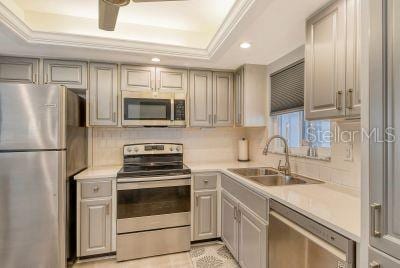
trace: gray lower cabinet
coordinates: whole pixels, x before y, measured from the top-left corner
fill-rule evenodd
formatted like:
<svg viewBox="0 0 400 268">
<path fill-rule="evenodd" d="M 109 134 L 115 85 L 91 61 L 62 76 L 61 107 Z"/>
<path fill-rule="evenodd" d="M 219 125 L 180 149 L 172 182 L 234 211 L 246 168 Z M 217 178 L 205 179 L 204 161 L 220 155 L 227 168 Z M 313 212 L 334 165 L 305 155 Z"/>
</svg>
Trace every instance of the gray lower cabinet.
<svg viewBox="0 0 400 268">
<path fill-rule="evenodd" d="M 89 125 L 94 126 L 118 126 L 118 88 L 117 76 L 118 68 L 116 64 L 100 63 L 90 63 L 90 75 L 89 98 Z"/>
<path fill-rule="evenodd" d="M 306 26 L 305 72 L 305 116 L 307 120 L 345 117 L 358 117 L 360 114 L 360 92 L 358 80 L 358 74 L 357 63 L 358 59 L 356 35 L 358 31 L 357 14 L 357 1 L 353 0 L 337 0 L 332 2 L 321 10 L 307 19 Z"/>
<path fill-rule="evenodd" d="M 0 56 L 0 82 L 11 82 L 29 84 L 39 84 L 39 59 L 34 58 L 30 58 L 10 57 Z"/>
<path fill-rule="evenodd" d="M 370 214 L 370 245 L 400 261 L 400 168 L 399 164 L 400 158 L 400 142 L 395 132 L 400 126 L 399 116 L 400 112 L 400 63 L 400 0 L 379 0 L 371 2 L 371 19 L 370 30 L 371 34 L 370 55 L 370 99 L 375 102 L 370 108 L 370 130 L 376 130 L 376 135 L 371 137 L 369 149 L 371 158 L 369 185 L 370 192 L 369 196 Z M 377 137 L 386 137 L 385 142 L 381 142 Z M 391 136 L 396 135 L 396 139 Z"/>
<path fill-rule="evenodd" d="M 87 62 L 81 61 L 55 60 L 44 59 L 43 62 L 43 74 L 44 78 L 43 80 L 44 84 L 58 84 L 66 86 L 67 88 L 80 89 L 87 89 Z"/>
<path fill-rule="evenodd" d="M 225 190 L 222 190 L 221 201 L 221 215 L 222 219 L 221 226 L 221 236 L 227 247 L 235 258 L 239 263 L 241 267 L 256 268 L 267 268 L 267 246 L 268 242 L 267 237 L 267 233 L 268 223 L 245 205 L 244 203 Z M 246 199 L 248 197 L 242 196 Z"/>
<path fill-rule="evenodd" d="M 80 219 L 80 256 L 86 256 L 111 252 L 111 209 L 112 197 L 107 198 L 91 200 L 81 200 Z"/>
<path fill-rule="evenodd" d="M 394 258 L 384 253 L 379 251 L 372 248 L 369 248 L 369 267 L 372 268 L 399 268 L 400 266 L 400 260 Z"/>
<path fill-rule="evenodd" d="M 195 200 L 194 226 L 194 240 L 201 240 L 215 238 L 217 237 L 217 190 L 208 190 L 204 191 L 196 191 L 194 195 Z"/>
<path fill-rule="evenodd" d="M 254 214 L 251 210 L 241 204 L 238 211 L 239 227 L 239 253 L 238 260 L 239 258 L 239 263 L 242 268 L 265 267 L 267 266 L 267 223 Z"/>
<path fill-rule="evenodd" d="M 221 197 L 221 237 L 225 244 L 235 259 L 238 259 L 238 251 L 239 229 L 237 217 L 237 213 L 238 201 L 232 196 L 226 192 L 222 190 Z"/>
</svg>

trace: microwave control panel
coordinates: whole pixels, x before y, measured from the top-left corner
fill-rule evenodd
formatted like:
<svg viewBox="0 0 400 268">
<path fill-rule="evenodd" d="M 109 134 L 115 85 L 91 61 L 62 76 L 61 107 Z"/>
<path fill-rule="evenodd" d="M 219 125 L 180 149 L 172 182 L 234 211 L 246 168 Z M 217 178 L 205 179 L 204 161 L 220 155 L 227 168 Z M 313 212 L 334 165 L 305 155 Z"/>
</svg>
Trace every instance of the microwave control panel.
<svg viewBox="0 0 400 268">
<path fill-rule="evenodd" d="M 185 100 L 175 100 L 174 115 L 174 120 L 179 120 L 184 121 L 185 119 Z"/>
</svg>

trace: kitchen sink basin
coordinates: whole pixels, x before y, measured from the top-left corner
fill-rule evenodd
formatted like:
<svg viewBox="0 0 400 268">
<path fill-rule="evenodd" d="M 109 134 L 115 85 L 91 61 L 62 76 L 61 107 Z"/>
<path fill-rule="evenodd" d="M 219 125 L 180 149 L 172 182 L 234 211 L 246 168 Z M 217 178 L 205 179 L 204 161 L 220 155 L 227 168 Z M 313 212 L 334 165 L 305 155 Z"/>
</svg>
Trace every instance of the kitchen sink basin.
<svg viewBox="0 0 400 268">
<path fill-rule="evenodd" d="M 280 173 L 276 170 L 271 168 L 241 168 L 237 169 L 230 169 L 228 170 L 247 179 L 261 185 L 266 186 L 278 186 L 293 185 L 310 184 L 314 184 L 323 183 L 320 181 L 311 179 L 306 177 L 295 175 L 291 176 L 287 176 Z"/>
<path fill-rule="evenodd" d="M 279 174 L 278 171 L 275 170 L 271 168 L 261 167 L 257 167 L 259 168 L 246 168 L 228 169 L 232 172 L 239 175 L 246 177 L 262 176 L 269 175 L 274 175 Z"/>
</svg>

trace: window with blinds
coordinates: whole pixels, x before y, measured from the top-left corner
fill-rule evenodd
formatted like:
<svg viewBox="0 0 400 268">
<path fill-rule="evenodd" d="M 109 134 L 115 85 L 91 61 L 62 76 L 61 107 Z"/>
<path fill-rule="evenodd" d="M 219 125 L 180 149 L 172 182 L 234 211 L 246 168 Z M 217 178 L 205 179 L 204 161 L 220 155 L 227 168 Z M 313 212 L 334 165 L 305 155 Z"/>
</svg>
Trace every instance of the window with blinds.
<svg viewBox="0 0 400 268">
<path fill-rule="evenodd" d="M 299 111 L 303 110 L 304 106 L 304 59 L 294 63 L 270 75 L 271 83 L 271 115 L 276 115 L 290 112 Z"/>
</svg>

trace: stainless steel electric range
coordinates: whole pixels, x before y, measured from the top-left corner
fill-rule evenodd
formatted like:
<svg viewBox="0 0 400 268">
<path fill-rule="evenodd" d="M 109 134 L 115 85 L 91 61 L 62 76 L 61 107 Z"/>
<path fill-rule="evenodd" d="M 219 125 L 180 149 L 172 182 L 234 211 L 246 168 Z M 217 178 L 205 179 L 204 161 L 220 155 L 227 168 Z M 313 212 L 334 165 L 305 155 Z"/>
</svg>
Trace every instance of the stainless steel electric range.
<svg viewBox="0 0 400 268">
<path fill-rule="evenodd" d="M 183 144 L 162 143 L 152 144 L 126 144 L 123 149 L 124 166 L 117 174 L 117 260 L 121 261 L 190 250 L 190 218 L 191 172 L 189 168 L 183 164 Z"/>
</svg>

